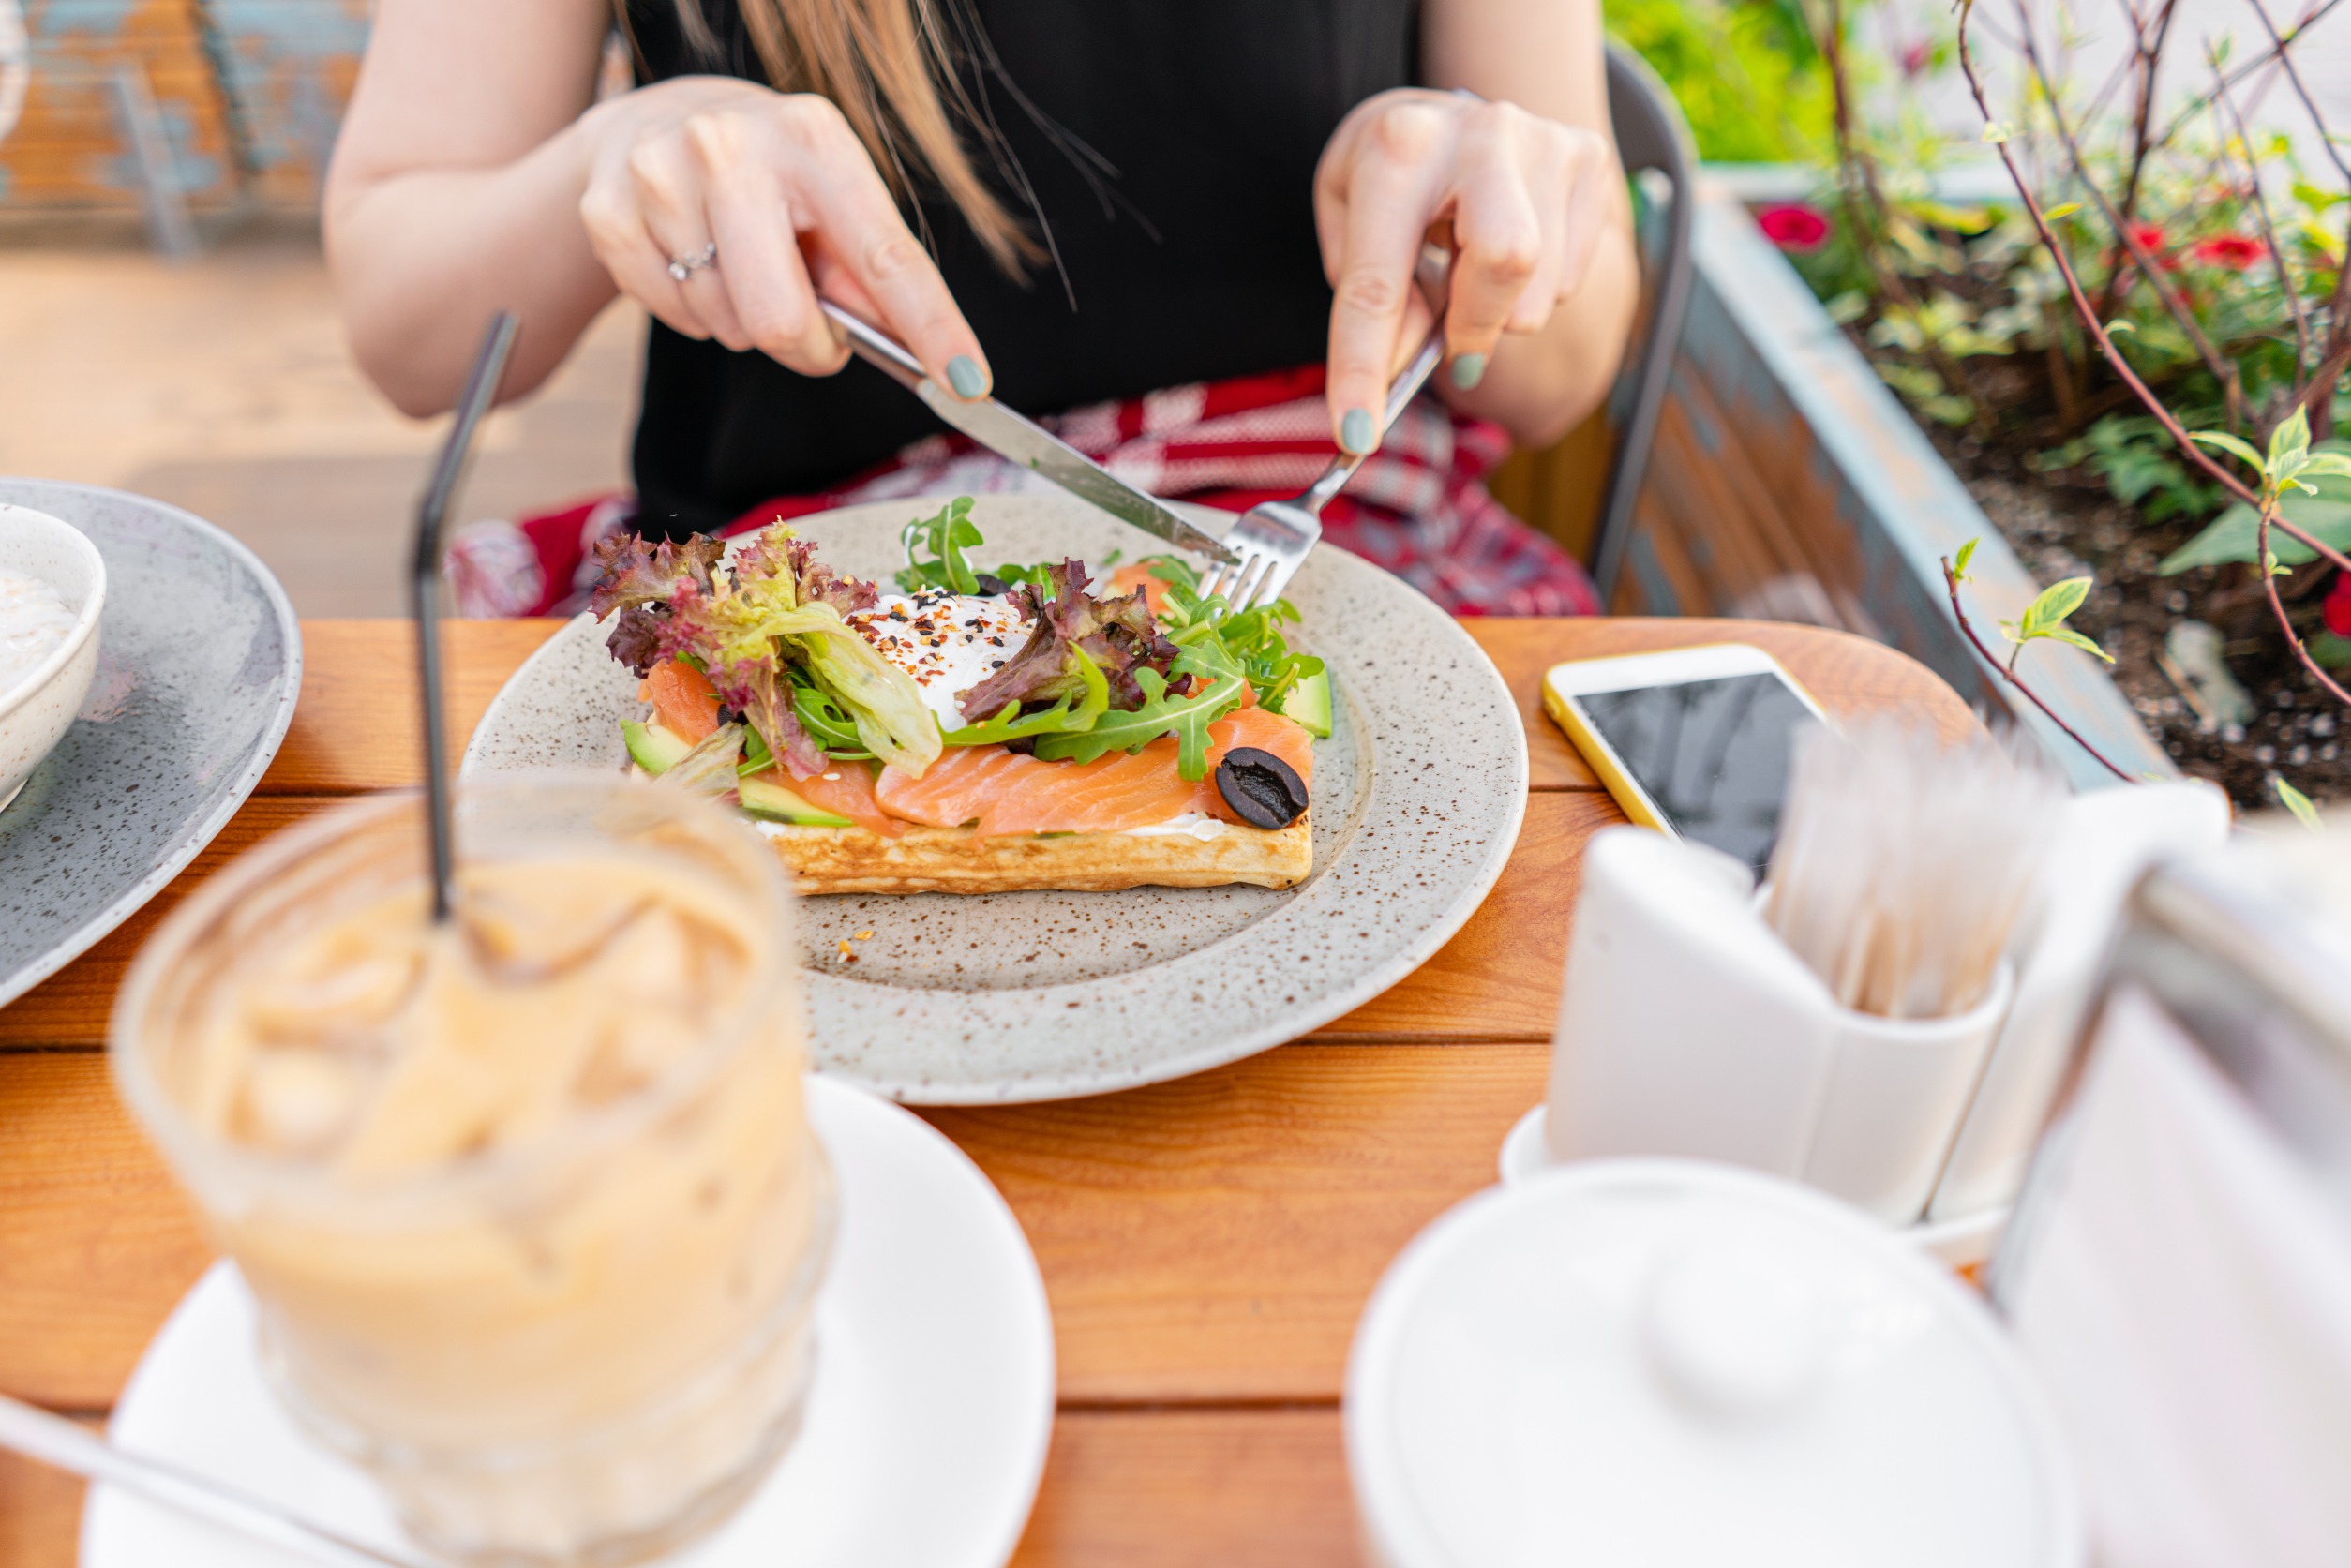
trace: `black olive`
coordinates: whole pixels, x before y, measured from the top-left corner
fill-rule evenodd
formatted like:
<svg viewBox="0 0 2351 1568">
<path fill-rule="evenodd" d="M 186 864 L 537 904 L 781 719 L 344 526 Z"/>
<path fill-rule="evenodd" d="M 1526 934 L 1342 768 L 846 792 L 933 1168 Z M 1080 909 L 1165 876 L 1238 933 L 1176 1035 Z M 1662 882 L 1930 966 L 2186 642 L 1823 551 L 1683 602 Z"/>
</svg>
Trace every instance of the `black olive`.
<svg viewBox="0 0 2351 1568">
<path fill-rule="evenodd" d="M 981 595 L 990 597 L 1001 597 L 1009 591 L 1009 587 L 1002 579 L 992 575 L 983 572 L 976 574 Z"/>
<path fill-rule="evenodd" d="M 1243 747 L 1228 752 L 1218 767 L 1215 777 L 1220 796 L 1243 820 L 1261 829 L 1277 829 L 1290 826 L 1309 808 L 1308 789 L 1296 772 L 1277 755 L 1260 749 Z"/>
</svg>

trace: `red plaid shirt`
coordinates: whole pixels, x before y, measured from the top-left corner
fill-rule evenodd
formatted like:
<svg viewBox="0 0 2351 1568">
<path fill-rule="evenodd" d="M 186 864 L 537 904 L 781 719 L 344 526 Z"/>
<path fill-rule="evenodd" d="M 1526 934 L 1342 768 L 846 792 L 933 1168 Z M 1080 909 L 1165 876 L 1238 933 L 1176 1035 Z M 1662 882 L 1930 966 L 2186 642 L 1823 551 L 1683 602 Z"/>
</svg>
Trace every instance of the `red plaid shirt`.
<svg viewBox="0 0 2351 1568">
<path fill-rule="evenodd" d="M 1600 613 L 1593 586 L 1580 566 L 1553 542 L 1515 518 L 1487 493 L 1482 479 L 1510 448 L 1502 429 L 1423 398 L 1410 406 L 1323 514 L 1324 540 L 1363 557 L 1411 583 L 1451 613 L 1572 616 Z M 1157 391 L 1136 399 L 1091 406 L 1041 421 L 1062 439 L 1147 493 L 1239 512 L 1263 500 L 1294 498 L 1322 473 L 1337 452 L 1328 433 L 1324 369 L 1318 366 Z M 448 566 L 462 614 L 488 617 L 570 613 L 581 606 L 594 579 L 593 545 L 634 521 L 634 498 L 612 495 L 526 519 L 470 524 L 452 545 Z M 901 498 L 1051 490 L 1050 483 L 987 452 L 959 434 L 940 434 L 914 443 L 883 463 L 823 493 L 776 498 L 746 512 L 724 531 L 730 533 L 849 505 Z"/>
</svg>

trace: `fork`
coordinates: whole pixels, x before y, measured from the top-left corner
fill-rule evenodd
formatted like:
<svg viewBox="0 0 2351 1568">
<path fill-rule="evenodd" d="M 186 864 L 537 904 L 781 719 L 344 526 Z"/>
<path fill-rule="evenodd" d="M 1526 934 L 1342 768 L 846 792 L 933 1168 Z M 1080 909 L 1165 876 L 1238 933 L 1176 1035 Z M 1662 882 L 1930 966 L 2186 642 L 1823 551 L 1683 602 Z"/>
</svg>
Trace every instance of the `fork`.
<svg viewBox="0 0 2351 1568">
<path fill-rule="evenodd" d="M 1221 593 L 1235 614 L 1279 598 L 1321 537 L 1320 512 L 1345 485 L 1369 454 L 1342 453 L 1309 488 L 1292 500 L 1261 502 L 1244 513 L 1222 541 L 1235 559 L 1232 562 L 1213 564 L 1201 578 L 1203 597 Z M 1445 319 L 1444 287 L 1450 258 L 1432 246 L 1425 250 L 1416 276 L 1427 293 L 1437 302 L 1436 318 L 1421 349 L 1390 386 L 1380 428 L 1383 437 L 1420 390 L 1443 357 Z"/>
</svg>

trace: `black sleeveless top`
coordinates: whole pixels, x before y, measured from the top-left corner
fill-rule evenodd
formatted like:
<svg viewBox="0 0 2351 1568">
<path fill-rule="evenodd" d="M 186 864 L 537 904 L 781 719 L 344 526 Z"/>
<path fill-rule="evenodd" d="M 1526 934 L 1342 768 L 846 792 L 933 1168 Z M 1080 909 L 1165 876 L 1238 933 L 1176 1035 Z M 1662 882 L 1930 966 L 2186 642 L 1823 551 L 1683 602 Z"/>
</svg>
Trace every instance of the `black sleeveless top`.
<svg viewBox="0 0 2351 1568">
<path fill-rule="evenodd" d="M 1312 218 L 1311 178 L 1320 152 L 1345 112 L 1365 97 L 1415 79 L 1416 0 L 968 0 L 1002 67 L 1002 79 L 970 71 L 1035 199 L 1059 254 L 1018 284 L 997 270 L 951 203 L 928 194 L 922 208 L 943 276 L 989 355 L 997 397 L 1035 414 L 1168 386 L 1322 361 L 1330 304 Z M 908 393 L 857 360 L 833 378 L 804 378 L 760 353 L 687 338 L 653 323 L 634 463 L 647 531 L 711 530 L 771 497 L 825 488 L 943 426 Z M 696 59 L 681 37 L 673 0 L 628 0 L 644 80 L 715 72 L 763 79 L 733 0 L 700 0 L 723 57 Z M 1095 183 L 1021 104 L 1021 97 L 1118 172 Z M 1039 216 L 991 172 L 1008 208 L 1036 231 Z"/>
</svg>

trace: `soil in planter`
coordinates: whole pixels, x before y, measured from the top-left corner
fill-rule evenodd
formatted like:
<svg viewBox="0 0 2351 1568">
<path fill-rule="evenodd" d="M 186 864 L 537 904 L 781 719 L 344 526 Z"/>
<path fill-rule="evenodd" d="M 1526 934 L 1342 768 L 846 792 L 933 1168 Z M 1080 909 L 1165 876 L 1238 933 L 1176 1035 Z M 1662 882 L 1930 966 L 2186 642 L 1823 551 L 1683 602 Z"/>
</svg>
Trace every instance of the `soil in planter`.
<svg viewBox="0 0 2351 1568">
<path fill-rule="evenodd" d="M 2351 714 L 2304 670 L 2286 645 L 2250 566 L 2198 567 L 2171 577 L 2158 575 L 2157 563 L 2196 533 L 2201 524 L 2178 519 L 2157 524 L 2116 500 L 2099 477 L 2081 470 L 2035 471 L 2025 464 L 2027 447 L 1997 439 L 1987 444 L 1923 419 L 1918 422 L 2024 564 L 2043 586 L 2088 573 L 2096 586 L 2071 622 L 2116 656 L 2111 675 L 2149 729 L 2185 773 L 2221 784 L 2240 810 L 2275 810 L 2279 801 L 2269 782 L 2275 773 L 2317 802 L 2351 802 Z M 2202 620 L 2223 633 L 2226 666 L 2256 704 L 2251 724 L 2216 728 L 2202 719 L 2162 665 L 2166 636 L 2174 623 Z M 2306 636 L 2321 628 L 2318 602 L 2328 572 L 2314 563 L 2280 581 L 2298 629 Z M 2027 649 L 2018 672 L 2029 682 L 2041 648 Z M 2003 649 L 1995 624 L 1977 627 L 1995 649 Z"/>
</svg>

